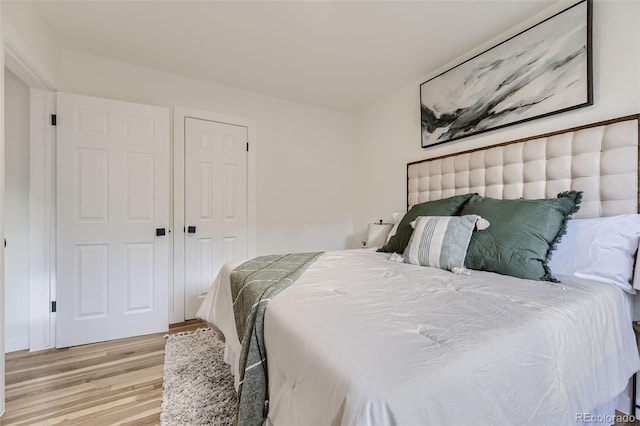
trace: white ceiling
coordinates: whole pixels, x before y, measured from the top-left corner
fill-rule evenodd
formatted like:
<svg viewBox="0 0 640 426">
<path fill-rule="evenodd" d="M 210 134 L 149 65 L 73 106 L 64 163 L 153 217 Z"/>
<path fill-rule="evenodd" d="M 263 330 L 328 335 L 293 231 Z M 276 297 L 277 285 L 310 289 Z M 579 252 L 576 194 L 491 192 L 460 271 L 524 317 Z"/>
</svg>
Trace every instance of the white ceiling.
<svg viewBox="0 0 640 426">
<path fill-rule="evenodd" d="M 221 84 L 341 111 L 354 112 L 398 88 L 427 75 L 450 61 L 542 11 L 557 2 L 544 0 L 406 1 L 288 1 L 56 1 L 34 2 L 38 10 L 63 48 L 163 70 Z"/>
</svg>

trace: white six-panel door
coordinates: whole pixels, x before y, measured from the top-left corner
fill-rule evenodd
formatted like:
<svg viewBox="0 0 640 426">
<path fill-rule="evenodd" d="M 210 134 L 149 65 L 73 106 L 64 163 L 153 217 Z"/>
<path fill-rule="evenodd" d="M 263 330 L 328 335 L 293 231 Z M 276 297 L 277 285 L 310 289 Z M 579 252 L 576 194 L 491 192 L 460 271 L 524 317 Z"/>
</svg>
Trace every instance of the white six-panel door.
<svg viewBox="0 0 640 426">
<path fill-rule="evenodd" d="M 185 319 L 193 318 L 205 295 L 223 264 L 228 261 L 246 259 L 248 254 L 247 175 L 247 127 L 190 118 L 185 118 L 185 300 Z"/>
<path fill-rule="evenodd" d="M 57 94 L 57 333 L 56 346 L 61 347 L 165 331 L 168 327 L 169 199 L 169 111 L 164 108 L 62 93 Z M 157 236 L 157 229 L 165 229 L 165 236 Z"/>
</svg>

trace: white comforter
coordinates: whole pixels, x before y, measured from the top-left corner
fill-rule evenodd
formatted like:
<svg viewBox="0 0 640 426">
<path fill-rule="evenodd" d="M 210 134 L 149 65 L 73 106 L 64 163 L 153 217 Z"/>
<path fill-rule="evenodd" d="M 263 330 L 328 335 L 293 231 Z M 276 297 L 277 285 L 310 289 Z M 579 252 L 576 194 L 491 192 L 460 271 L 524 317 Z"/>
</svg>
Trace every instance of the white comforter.
<svg viewBox="0 0 640 426">
<path fill-rule="evenodd" d="M 606 403 L 625 389 L 630 376 L 640 368 L 631 325 L 630 298 L 615 286 L 566 277 L 561 285 L 517 279 L 496 274 L 473 271 L 468 277 L 432 268 L 388 262 L 389 255 L 363 249 L 324 253 L 295 283 L 271 301 L 265 318 L 265 336 L 269 370 L 270 422 L 275 425 L 374 425 L 389 424 L 414 425 L 505 425 L 509 424 L 560 425 L 576 424 L 576 415 Z M 228 276 L 234 265 L 225 266 L 197 315 L 221 329 L 227 339 L 228 361 L 237 368 L 233 357 L 241 352 L 232 312 Z"/>
</svg>

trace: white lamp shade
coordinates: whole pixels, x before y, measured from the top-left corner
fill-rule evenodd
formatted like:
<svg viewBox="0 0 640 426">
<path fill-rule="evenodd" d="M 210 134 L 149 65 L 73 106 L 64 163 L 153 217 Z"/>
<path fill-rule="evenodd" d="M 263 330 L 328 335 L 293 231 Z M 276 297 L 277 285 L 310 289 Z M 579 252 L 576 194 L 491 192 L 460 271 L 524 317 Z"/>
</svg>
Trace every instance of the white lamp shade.
<svg viewBox="0 0 640 426">
<path fill-rule="evenodd" d="M 381 247 L 386 244 L 387 236 L 394 224 L 382 223 L 384 224 L 376 223 L 372 223 L 368 225 L 368 233 L 366 241 L 366 247 Z"/>
</svg>

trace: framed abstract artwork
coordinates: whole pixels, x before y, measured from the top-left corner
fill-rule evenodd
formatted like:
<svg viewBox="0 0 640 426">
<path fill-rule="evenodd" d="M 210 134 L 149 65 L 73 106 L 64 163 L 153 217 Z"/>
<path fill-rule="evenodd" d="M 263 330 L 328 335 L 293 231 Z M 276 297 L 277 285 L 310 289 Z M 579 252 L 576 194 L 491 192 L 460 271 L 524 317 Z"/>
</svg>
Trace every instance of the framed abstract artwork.
<svg viewBox="0 0 640 426">
<path fill-rule="evenodd" d="M 422 147 L 424 148 L 511 125 L 587 106 L 593 104 L 591 30 L 592 12 L 592 0 L 583 0 L 462 63 L 434 77 L 420 85 Z"/>
</svg>

